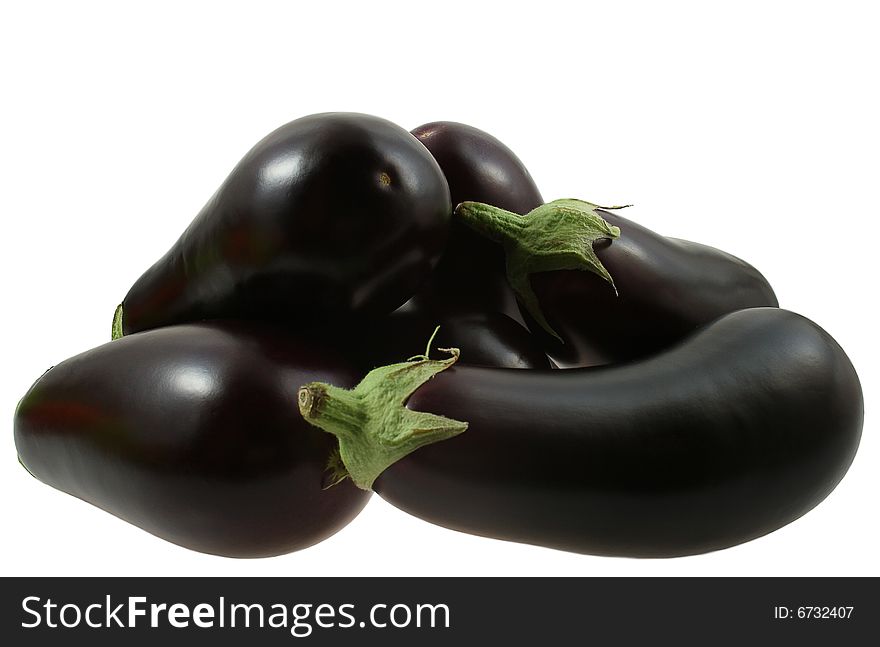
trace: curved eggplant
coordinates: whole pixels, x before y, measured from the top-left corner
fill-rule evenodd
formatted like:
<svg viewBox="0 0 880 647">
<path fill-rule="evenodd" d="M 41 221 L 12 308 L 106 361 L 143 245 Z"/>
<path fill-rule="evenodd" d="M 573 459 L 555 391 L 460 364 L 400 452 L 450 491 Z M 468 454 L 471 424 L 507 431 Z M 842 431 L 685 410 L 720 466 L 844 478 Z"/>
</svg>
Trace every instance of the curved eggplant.
<svg viewBox="0 0 880 647">
<path fill-rule="evenodd" d="M 412 392 L 397 426 L 369 439 L 378 453 L 388 452 L 389 440 L 403 436 L 409 415 L 425 416 L 412 429 L 445 429 L 438 442 L 385 461 L 346 460 L 354 483 L 374 490 L 396 507 L 431 522 L 468 533 L 590 554 L 642 557 L 674 557 L 726 548 L 771 532 L 807 513 L 830 493 L 845 474 L 858 448 L 863 421 L 863 397 L 857 374 L 843 350 L 825 331 L 800 315 L 774 308 L 755 308 L 726 315 L 665 352 L 631 364 L 560 371 L 521 371 L 450 365 L 454 358 L 437 363 L 434 379 L 404 383 L 397 396 Z M 300 390 L 300 409 L 309 421 L 339 436 L 344 460 L 346 427 L 337 413 L 349 401 L 324 385 L 311 383 Z M 398 368 L 383 375 L 386 385 L 402 371 Z M 361 425 L 359 452 L 371 427 Z"/>
<path fill-rule="evenodd" d="M 550 203 L 522 217 L 485 205 L 466 203 L 457 208 L 459 219 L 501 243 L 507 252 L 508 275 L 519 296 L 523 317 L 550 357 L 562 367 L 588 366 L 635 360 L 665 349 L 720 316 L 743 308 L 779 306 L 774 291 L 761 273 L 746 262 L 720 250 L 697 243 L 664 237 L 613 212 L 579 200 L 561 200 Z M 586 216 L 601 226 L 586 235 L 576 216 Z M 522 224 L 530 220 L 547 222 L 545 227 L 534 227 L 538 236 Z"/>
<path fill-rule="evenodd" d="M 444 250 L 452 208 L 448 186 L 436 161 L 411 134 L 382 118 L 350 113 L 327 113 L 300 118 L 272 132 L 249 151 L 170 250 L 135 282 L 114 317 L 114 337 L 161 326 L 210 319 L 255 319 L 301 323 L 357 314 L 387 315 L 412 296 L 428 276 Z"/>
<path fill-rule="evenodd" d="M 294 400 L 296 389 L 305 381 L 320 378 L 354 384 L 354 370 L 328 350 L 263 326 L 225 323 L 173 326 L 125 337 L 66 360 L 42 375 L 19 403 L 15 417 L 15 443 L 21 463 L 39 480 L 91 503 L 166 540 L 197 551 L 232 557 L 265 557 L 301 549 L 329 537 L 353 519 L 365 505 L 370 494 L 344 482 L 326 490 L 326 468 L 337 447 L 334 439 L 308 425 L 297 412 Z"/>
</svg>

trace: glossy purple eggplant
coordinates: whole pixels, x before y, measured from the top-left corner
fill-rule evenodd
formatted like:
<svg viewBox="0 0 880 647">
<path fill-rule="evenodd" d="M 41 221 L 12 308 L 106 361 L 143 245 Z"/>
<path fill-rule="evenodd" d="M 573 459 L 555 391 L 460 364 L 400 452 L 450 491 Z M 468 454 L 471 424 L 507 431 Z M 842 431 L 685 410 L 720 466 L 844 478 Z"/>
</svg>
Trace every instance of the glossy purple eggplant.
<svg viewBox="0 0 880 647">
<path fill-rule="evenodd" d="M 448 182 L 453 206 L 465 201 L 487 202 L 516 213 L 525 213 L 543 203 L 541 194 L 525 166 L 507 146 L 488 133 L 464 124 L 446 121 L 436 121 L 417 127 L 412 132 L 438 162 Z M 457 222 L 453 222 L 446 252 L 427 283 L 414 298 L 414 307 L 423 311 L 429 305 L 447 312 L 501 312 L 515 319 L 520 320 L 515 298 L 504 277 L 504 258 L 501 250 Z"/>
<path fill-rule="evenodd" d="M 452 208 L 448 186 L 436 161 L 411 134 L 387 120 L 362 114 L 328 113 L 300 118 L 272 132 L 247 153 L 171 249 L 133 284 L 114 319 L 114 337 L 166 325 L 210 319 L 238 319 L 283 320 L 288 325 L 362 314 L 381 316 L 391 312 L 411 297 L 427 278 L 445 247 Z"/>
<path fill-rule="evenodd" d="M 638 557 L 673 557 L 722 549 L 767 534 L 800 517 L 824 499 L 844 476 L 858 449 L 865 407 L 858 377 L 843 349 L 822 329 L 800 315 L 776 308 L 753 308 L 726 315 L 663 352 L 629 364 L 569 370 L 523 371 L 454 365 L 455 357 L 378 369 L 359 383 L 360 399 L 323 384 L 306 384 L 300 391 L 300 408 L 307 420 L 340 437 L 340 448 L 355 484 L 372 488 L 394 506 L 428 521 L 468 533 L 583 553 Z M 369 391 L 384 394 L 397 388 L 397 424 L 370 425 Z M 402 437 L 424 442 L 404 455 L 394 454 Z M 434 432 L 439 441 L 428 445 L 422 437 Z"/>
<path fill-rule="evenodd" d="M 776 296 L 765 277 L 748 263 L 720 250 L 696 243 L 664 237 L 614 212 L 582 200 L 564 199 L 548 203 L 523 216 L 488 204 L 465 202 L 456 207 L 456 218 L 504 250 L 507 277 L 517 295 L 524 318 L 549 355 L 561 367 L 575 367 L 635 360 L 660 351 L 720 316 L 747 307 L 778 307 Z"/>
<path fill-rule="evenodd" d="M 662 236 L 614 212 L 599 210 L 607 223 L 620 228 L 620 237 L 611 242 L 603 241 L 594 246 L 596 254 L 613 278 L 618 294 L 598 276 L 585 272 L 566 270 L 533 274 L 532 286 L 548 321 L 565 343 L 560 343 L 540 327 L 524 311 L 523 316 L 550 356 L 563 366 L 586 366 L 634 360 L 663 350 L 683 339 L 700 327 L 727 313 L 745 308 L 778 306 L 778 300 L 768 281 L 754 266 L 724 251 L 694 242 Z"/>
<path fill-rule="evenodd" d="M 358 376 L 350 365 L 312 340 L 294 338 L 280 330 L 254 324 L 213 323 L 169 327 L 124 337 L 64 361 L 41 376 L 19 403 L 15 417 L 15 443 L 21 463 L 39 480 L 93 504 L 168 541 L 198 551 L 232 557 L 265 557 L 301 549 L 327 538 L 351 521 L 364 506 L 370 495 L 345 482 L 328 489 L 326 468 L 337 447 L 334 439 L 305 423 L 296 408 L 297 387 L 314 378 L 353 384 Z"/>
</svg>

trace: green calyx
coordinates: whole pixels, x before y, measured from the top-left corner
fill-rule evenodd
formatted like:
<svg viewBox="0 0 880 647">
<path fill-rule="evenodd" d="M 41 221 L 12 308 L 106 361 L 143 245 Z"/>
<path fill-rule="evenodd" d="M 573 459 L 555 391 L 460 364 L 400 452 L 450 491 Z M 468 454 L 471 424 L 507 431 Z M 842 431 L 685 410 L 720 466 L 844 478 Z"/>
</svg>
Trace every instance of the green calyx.
<svg viewBox="0 0 880 647">
<path fill-rule="evenodd" d="M 450 355 L 446 360 L 431 360 L 424 354 L 409 361 L 377 368 L 368 373 L 354 389 L 348 390 L 318 381 L 304 385 L 298 391 L 299 411 L 309 423 L 337 437 L 339 444 L 339 457 L 332 456 L 328 465 L 330 486 L 349 476 L 358 488 L 369 490 L 377 477 L 392 464 L 420 447 L 456 436 L 467 429 L 467 423 L 428 413 L 409 410 L 405 405 L 408 398 L 423 384 L 455 363 L 459 357 L 459 349 L 440 349 Z"/>
<path fill-rule="evenodd" d="M 624 207 L 604 207 L 576 199 L 561 199 L 539 206 L 523 216 L 487 204 L 476 202 L 463 202 L 456 207 L 455 214 L 463 223 L 481 235 L 501 244 L 505 249 L 507 278 L 523 306 L 542 328 L 561 341 L 544 316 L 532 287 L 530 277 L 534 273 L 558 270 L 578 270 L 591 272 L 605 279 L 616 292 L 613 279 L 594 252 L 593 243 L 602 239 L 619 238 L 620 230 L 603 219 L 597 209 L 618 209 Z"/>
<path fill-rule="evenodd" d="M 122 325 L 123 313 L 123 305 L 119 303 L 114 313 L 111 331 L 111 340 L 115 340 L 124 336 Z"/>
</svg>

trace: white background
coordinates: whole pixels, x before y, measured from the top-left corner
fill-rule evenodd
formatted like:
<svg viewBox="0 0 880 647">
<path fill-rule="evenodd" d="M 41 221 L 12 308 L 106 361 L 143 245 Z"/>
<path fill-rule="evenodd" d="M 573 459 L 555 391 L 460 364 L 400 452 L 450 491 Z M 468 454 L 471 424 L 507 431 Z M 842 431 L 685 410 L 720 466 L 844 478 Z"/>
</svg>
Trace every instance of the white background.
<svg viewBox="0 0 880 647">
<path fill-rule="evenodd" d="M 2 575 L 182 575 L 877 575 L 880 446 L 872 407 L 878 380 L 876 303 L 878 192 L 878 41 L 870 2 L 740 2 L 719 10 L 716 3 L 552 2 L 491 4 L 478 2 L 408 3 L 385 0 L 379 3 L 162 3 L 26 2 L 0 16 L 2 252 L 3 335 L 0 400 L 6 411 L 6 440 L 0 443 L 0 488 L 3 492 Z M 18 465 L 12 440 L 12 410 L 33 380 L 53 363 L 107 341 L 113 309 L 138 275 L 164 252 L 249 147 L 272 129 L 298 116 L 332 110 L 376 113 L 409 128 L 431 120 L 458 120 L 488 130 L 514 149 L 528 166 L 546 198 L 579 197 L 598 203 L 635 203 L 626 215 L 662 233 L 715 245 L 749 260 L 769 278 L 783 306 L 815 319 L 845 347 L 863 380 L 867 413 L 862 445 L 850 472 L 828 499 L 805 517 L 764 538 L 714 554 L 670 560 L 637 560 L 590 557 L 468 536 L 413 519 L 375 497 L 361 516 L 336 536 L 311 549 L 278 558 L 244 561 L 205 556 L 171 545 L 29 477 Z"/>
</svg>

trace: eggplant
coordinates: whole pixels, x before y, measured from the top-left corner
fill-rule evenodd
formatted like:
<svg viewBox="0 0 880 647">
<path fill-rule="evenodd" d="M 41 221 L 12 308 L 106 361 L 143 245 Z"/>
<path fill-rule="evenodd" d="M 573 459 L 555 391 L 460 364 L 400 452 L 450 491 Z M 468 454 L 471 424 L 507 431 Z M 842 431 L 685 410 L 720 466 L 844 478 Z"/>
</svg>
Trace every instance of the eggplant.
<svg viewBox="0 0 880 647">
<path fill-rule="evenodd" d="M 709 322 L 729 312 L 752 307 L 779 307 L 777 297 L 765 277 L 747 262 L 715 248 L 688 241 L 664 237 L 608 209 L 578 200 L 558 200 L 542 206 L 523 217 L 486 204 L 464 203 L 456 211 L 459 220 L 502 245 L 506 252 L 508 277 L 518 295 L 526 322 L 552 360 L 564 367 L 598 365 L 635 360 L 662 351 Z"/>
<path fill-rule="evenodd" d="M 232 557 L 266 557 L 301 549 L 327 538 L 349 523 L 363 508 L 371 494 L 344 482 L 328 489 L 328 465 L 337 455 L 336 440 L 307 424 L 297 412 L 294 398 L 299 385 L 316 378 L 354 384 L 357 374 L 350 364 L 309 339 L 297 339 L 284 332 L 254 323 L 226 322 L 173 326 L 121 338 L 64 361 L 41 376 L 20 402 L 15 413 L 14 436 L 20 462 L 32 475 L 47 484 L 93 504 L 161 538 L 196 551 Z"/>
<path fill-rule="evenodd" d="M 300 118 L 281 127 L 253 146 L 169 251 L 134 283 L 114 316 L 114 337 L 162 326 L 211 319 L 258 319 L 300 324 L 362 314 L 385 316 L 410 298 L 427 278 L 445 247 L 452 207 L 447 183 L 436 161 L 414 136 L 389 121 L 366 115 L 350 113 L 326 113 Z"/>
<path fill-rule="evenodd" d="M 436 328 L 436 345 L 459 348 L 464 361 L 469 365 L 526 369 L 551 367 L 551 363 L 535 337 L 521 324 L 499 312 L 442 312 L 410 310 L 405 306 L 379 321 L 367 321 L 354 327 L 354 331 L 336 335 L 337 339 L 348 339 L 344 354 L 365 372 L 377 367 L 404 360 L 423 347 Z"/>
<path fill-rule="evenodd" d="M 468 125 L 447 121 L 435 121 L 418 127 L 410 131 L 430 152 L 437 161 L 448 182 L 453 206 L 465 201 L 486 202 L 516 213 L 525 214 L 543 203 L 542 196 L 526 167 L 508 147 L 490 134 Z M 462 313 L 468 315 L 486 312 L 499 312 L 520 320 L 515 297 L 504 277 L 504 260 L 502 251 L 458 222 L 453 221 L 446 251 L 428 281 L 416 295 L 409 307 L 416 310 L 441 309 L 446 313 Z"/>
<path fill-rule="evenodd" d="M 405 358 L 422 345 L 436 325 L 440 326 L 437 343 L 460 348 L 467 363 L 474 365 L 515 368 L 545 368 L 551 365 L 539 342 L 524 326 L 514 295 L 505 278 L 503 251 L 456 220 L 452 221 L 446 250 L 434 271 L 420 290 L 403 306 L 383 320 L 358 326 L 356 338 L 361 342 L 351 351 L 365 370 Z M 525 166 L 508 147 L 490 134 L 468 125 L 447 121 L 436 121 L 419 126 L 411 131 L 437 161 L 448 183 L 453 205 L 468 200 L 491 202 L 514 212 L 526 213 L 543 202 L 540 192 Z"/>
<path fill-rule="evenodd" d="M 725 315 L 662 353 L 631 363 L 581 369 L 533 371 L 454 366 L 455 353 L 447 360 L 422 360 L 369 374 L 353 392 L 316 382 L 300 389 L 300 408 L 307 420 L 340 438 L 340 451 L 353 481 L 360 487 L 370 487 L 391 504 L 422 519 L 459 531 L 581 553 L 637 557 L 674 557 L 723 549 L 772 532 L 803 515 L 824 499 L 844 476 L 858 448 L 864 416 L 863 396 L 858 376 L 844 351 L 823 329 L 802 316 L 777 308 L 754 308 Z M 386 402 L 397 402 L 399 410 L 379 434 L 371 423 L 370 392 L 382 392 Z M 433 429 L 439 441 L 399 455 L 396 439 L 420 436 L 419 429 Z M 354 411 L 367 416 L 355 425 Z"/>
</svg>

